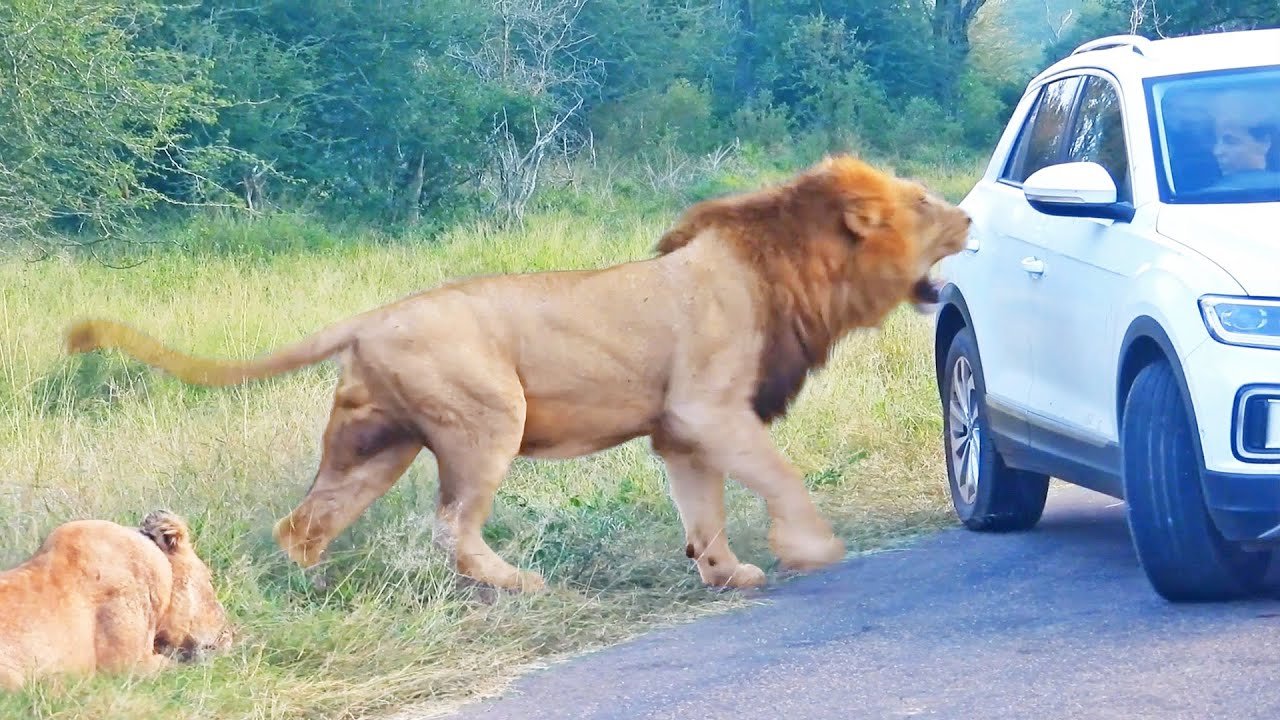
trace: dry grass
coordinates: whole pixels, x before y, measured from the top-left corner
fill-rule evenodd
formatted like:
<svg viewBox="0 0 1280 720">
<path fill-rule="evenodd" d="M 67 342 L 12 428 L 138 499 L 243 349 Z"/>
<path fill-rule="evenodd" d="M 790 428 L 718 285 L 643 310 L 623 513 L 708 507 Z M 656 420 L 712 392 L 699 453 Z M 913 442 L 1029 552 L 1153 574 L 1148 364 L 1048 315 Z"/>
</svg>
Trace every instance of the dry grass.
<svg viewBox="0 0 1280 720">
<path fill-rule="evenodd" d="M 335 718 L 374 716 L 415 701 L 440 706 L 496 689 L 524 664 L 617 641 L 656 624 L 683 620 L 749 601 L 738 594 L 705 591 L 682 553 L 683 537 L 658 464 L 641 441 L 570 463 L 519 462 L 504 485 L 486 533 L 501 555 L 545 573 L 553 590 L 542 596 L 495 595 L 459 584 L 427 542 L 434 497 L 434 463 L 425 452 L 402 481 L 335 544 L 321 591 L 282 557 L 270 540 L 269 524 L 299 500 L 312 476 L 335 371 L 327 365 L 268 382 L 224 390 L 191 388 L 110 354 L 66 358 L 59 350 L 60 331 L 72 318 L 89 313 L 128 320 L 183 348 L 221 356 L 247 356 L 299 337 L 328 322 L 454 276 L 555 267 L 587 267 L 646 255 L 667 219 L 587 218 L 544 212 L 519 233 L 472 226 L 433 244 L 369 245 L 262 257 L 162 254 L 127 272 L 67 259 L 0 265 L 0 544 L 0 566 L 10 566 L 29 554 L 53 525 L 78 517 L 103 517 L 131 523 L 156 506 L 185 513 L 244 637 L 231 653 L 148 681 L 119 678 L 50 681 L 0 701 L 0 717 Z M 856 552 L 948 521 L 926 319 L 903 310 L 880 332 L 862 332 L 839 347 L 833 364 L 806 387 L 792 415 L 774 430 L 781 447 L 805 472 L 820 503 Z M 731 483 L 729 534 L 742 559 L 770 568 L 759 501 Z"/>
</svg>

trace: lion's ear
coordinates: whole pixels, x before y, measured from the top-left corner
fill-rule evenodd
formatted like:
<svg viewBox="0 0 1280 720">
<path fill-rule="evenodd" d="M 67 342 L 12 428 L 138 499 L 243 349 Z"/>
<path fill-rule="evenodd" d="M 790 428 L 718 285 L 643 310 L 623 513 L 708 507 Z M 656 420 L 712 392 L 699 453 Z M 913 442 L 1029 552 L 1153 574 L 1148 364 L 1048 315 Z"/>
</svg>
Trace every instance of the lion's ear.
<svg viewBox="0 0 1280 720">
<path fill-rule="evenodd" d="M 664 255 L 679 249 L 687 244 L 692 240 L 696 233 L 693 227 L 687 222 L 682 222 L 663 233 L 654 250 L 660 255 Z"/>
<path fill-rule="evenodd" d="M 689 208 L 679 216 L 673 224 L 660 238 L 655 249 L 658 254 L 663 255 L 676 251 L 691 242 L 699 233 L 719 220 L 725 214 L 722 205 L 714 201 L 702 201 Z"/>
<path fill-rule="evenodd" d="M 158 510 L 150 513 L 144 518 L 139 529 L 145 535 L 167 553 L 173 553 L 190 542 L 190 532 L 188 526 L 182 518 L 170 512 L 163 510 Z"/>
<path fill-rule="evenodd" d="M 814 188 L 819 194 L 833 199 L 842 212 L 844 224 L 855 237 L 860 238 L 881 231 L 892 219 L 895 210 L 896 190 L 893 179 L 888 175 L 849 155 L 840 155 L 829 158 L 809 175 L 811 182 L 815 183 Z"/>
<path fill-rule="evenodd" d="M 879 198 L 869 197 L 850 199 L 846 205 L 843 215 L 844 223 L 856 238 L 861 238 L 883 227 L 889 219 L 890 211 L 889 205 Z"/>
</svg>

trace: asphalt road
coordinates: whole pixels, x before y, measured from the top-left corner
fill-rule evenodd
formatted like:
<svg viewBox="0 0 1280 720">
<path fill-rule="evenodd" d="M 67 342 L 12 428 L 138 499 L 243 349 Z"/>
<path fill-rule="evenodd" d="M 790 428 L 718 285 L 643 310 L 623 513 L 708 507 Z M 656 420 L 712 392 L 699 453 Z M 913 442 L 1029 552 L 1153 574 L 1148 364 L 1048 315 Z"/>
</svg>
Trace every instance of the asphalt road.
<svg viewBox="0 0 1280 720">
<path fill-rule="evenodd" d="M 990 535 L 950 529 L 901 550 L 852 559 L 828 571 L 799 578 L 766 593 L 765 604 L 660 632 L 527 675 L 499 699 L 472 704 L 450 717 L 501 720 L 559 718 L 733 719 L 778 718 L 1013 718 L 1032 720 L 1056 718 L 1280 719 L 1280 600 L 1264 599 L 1217 605 L 1174 606 L 1163 601 L 1146 585 L 1129 542 L 1121 505 L 1109 498 L 1071 486 L 1054 487 L 1042 523 L 1029 534 Z"/>
</svg>

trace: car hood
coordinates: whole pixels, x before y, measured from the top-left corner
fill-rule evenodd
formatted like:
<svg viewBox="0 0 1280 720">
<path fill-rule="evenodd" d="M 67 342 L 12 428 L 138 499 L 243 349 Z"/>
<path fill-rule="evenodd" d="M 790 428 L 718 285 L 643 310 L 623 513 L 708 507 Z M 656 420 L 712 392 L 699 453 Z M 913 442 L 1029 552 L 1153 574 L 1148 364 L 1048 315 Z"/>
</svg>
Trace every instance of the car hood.
<svg viewBox="0 0 1280 720">
<path fill-rule="evenodd" d="M 1170 205 L 1162 208 L 1157 221 L 1157 232 L 1197 251 L 1217 264 L 1236 279 L 1249 295 L 1280 297 L 1280 213 L 1280 202 L 1212 205 Z"/>
</svg>

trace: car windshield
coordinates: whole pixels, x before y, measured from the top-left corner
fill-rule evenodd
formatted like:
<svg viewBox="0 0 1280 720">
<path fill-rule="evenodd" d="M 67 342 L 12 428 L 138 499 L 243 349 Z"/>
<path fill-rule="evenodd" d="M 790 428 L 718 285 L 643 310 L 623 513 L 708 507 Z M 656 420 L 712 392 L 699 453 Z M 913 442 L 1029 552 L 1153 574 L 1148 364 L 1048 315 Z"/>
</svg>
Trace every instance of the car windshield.
<svg viewBox="0 0 1280 720">
<path fill-rule="evenodd" d="M 1146 83 L 1162 199 L 1171 203 L 1225 203 L 1280 202 L 1280 66 L 1154 78 Z"/>
</svg>

